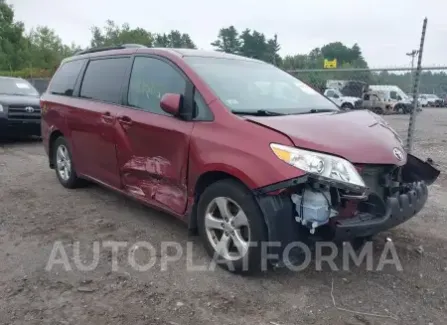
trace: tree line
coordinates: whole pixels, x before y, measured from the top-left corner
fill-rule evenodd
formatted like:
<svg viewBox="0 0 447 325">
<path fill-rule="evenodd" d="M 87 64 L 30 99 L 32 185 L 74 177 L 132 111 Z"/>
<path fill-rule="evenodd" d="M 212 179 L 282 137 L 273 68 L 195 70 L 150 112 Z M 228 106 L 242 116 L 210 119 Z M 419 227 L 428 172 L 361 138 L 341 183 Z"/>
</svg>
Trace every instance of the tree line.
<svg viewBox="0 0 447 325">
<path fill-rule="evenodd" d="M 0 0 L 0 75 L 14 75 L 24 77 L 48 77 L 52 75 L 62 59 L 80 51 L 81 47 L 75 44 L 65 44 L 55 31 L 45 26 L 39 26 L 26 33 L 24 23 L 16 20 L 14 16 L 14 8 L 4 0 Z M 240 31 L 234 26 L 220 28 L 217 34 L 216 40 L 210 44 L 215 50 L 240 55 L 257 59 L 273 64 L 287 71 L 305 69 L 321 69 L 325 59 L 337 59 L 338 67 L 345 68 L 368 68 L 368 64 L 363 56 L 360 46 L 356 43 L 352 46 L 348 46 L 340 42 L 333 42 L 311 50 L 309 53 L 282 56 L 278 53 L 281 49 L 278 34 L 268 36 L 259 31 L 246 28 Z M 98 47 L 129 43 L 136 43 L 151 47 L 184 48 L 196 49 L 196 45 L 189 34 L 174 30 L 164 33 L 154 33 L 139 27 L 132 28 L 128 23 L 120 25 L 109 19 L 102 27 L 95 26 L 91 28 L 91 34 L 90 47 Z M 364 81 L 370 84 L 377 83 L 399 85 L 404 91 L 409 91 L 411 87 L 411 74 L 375 73 L 368 71 L 344 72 L 328 71 L 326 72 L 299 72 L 296 76 L 318 88 L 323 88 L 327 79 L 347 79 Z M 447 73 L 438 73 L 424 72 L 421 77 L 421 92 L 443 94 L 447 93 Z"/>
</svg>

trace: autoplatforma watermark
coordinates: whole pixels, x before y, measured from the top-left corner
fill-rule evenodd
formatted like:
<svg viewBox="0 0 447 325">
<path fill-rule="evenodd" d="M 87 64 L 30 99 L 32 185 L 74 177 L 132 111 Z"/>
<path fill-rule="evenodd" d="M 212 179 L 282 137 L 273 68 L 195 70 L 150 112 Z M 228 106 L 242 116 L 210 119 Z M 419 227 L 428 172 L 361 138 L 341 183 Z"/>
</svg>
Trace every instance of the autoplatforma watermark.
<svg viewBox="0 0 447 325">
<path fill-rule="evenodd" d="M 179 263 L 185 263 L 186 271 L 214 271 L 218 263 L 226 263 L 230 271 L 234 266 L 233 261 L 229 259 L 223 259 L 218 252 L 206 262 L 197 263 L 197 258 L 194 254 L 194 242 L 188 242 L 184 245 L 173 241 L 164 241 L 155 246 L 146 240 L 133 243 L 122 241 L 95 241 L 81 252 L 81 242 L 75 242 L 69 245 L 70 249 L 60 241 L 56 241 L 53 246 L 45 269 L 49 271 L 56 267 L 61 267 L 66 271 L 71 271 L 75 269 L 79 271 L 93 271 L 100 265 L 101 253 L 107 250 L 112 272 L 118 272 L 122 268 L 131 268 L 136 271 L 143 272 L 156 268 L 162 271 L 166 271 L 171 267 L 179 267 Z M 332 242 L 317 242 L 311 247 L 302 242 L 292 242 L 282 248 L 281 242 L 248 243 L 250 248 L 260 247 L 261 257 L 259 261 L 261 270 L 267 270 L 271 264 L 281 264 L 293 271 L 302 271 L 308 268 L 313 268 L 318 271 L 323 270 L 324 265 L 332 271 L 347 271 L 354 267 L 364 265 L 367 271 L 382 271 L 386 264 L 399 271 L 403 270 L 400 260 L 393 242 L 387 241 L 383 247 L 375 250 L 372 241 L 366 242 L 360 249 L 355 249 L 348 241 L 339 246 Z M 241 259 L 242 268 L 247 270 L 249 266 L 247 255 Z M 137 252 L 143 253 L 146 258 L 137 258 Z M 87 262 L 86 255 L 91 255 Z"/>
</svg>

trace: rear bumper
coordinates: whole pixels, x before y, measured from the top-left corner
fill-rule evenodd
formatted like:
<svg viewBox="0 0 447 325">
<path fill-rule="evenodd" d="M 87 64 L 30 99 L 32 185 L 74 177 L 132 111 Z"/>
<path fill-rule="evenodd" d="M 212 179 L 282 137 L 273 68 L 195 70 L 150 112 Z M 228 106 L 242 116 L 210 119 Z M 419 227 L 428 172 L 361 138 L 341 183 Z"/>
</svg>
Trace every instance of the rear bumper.
<svg viewBox="0 0 447 325">
<path fill-rule="evenodd" d="M 40 119 L 20 120 L 11 120 L 4 117 L 0 117 L 0 136 L 29 136 L 33 135 L 40 136 L 41 132 Z"/>
<path fill-rule="evenodd" d="M 408 220 L 417 214 L 424 206 L 428 197 L 428 187 L 422 180 L 413 184 L 408 192 L 399 195 L 395 197 L 389 197 L 386 202 L 386 213 L 382 216 L 378 216 L 368 213 L 362 213 L 352 218 L 339 221 L 335 224 L 335 240 L 349 240 L 354 238 L 371 236 L 380 232 L 394 227 Z"/>
</svg>

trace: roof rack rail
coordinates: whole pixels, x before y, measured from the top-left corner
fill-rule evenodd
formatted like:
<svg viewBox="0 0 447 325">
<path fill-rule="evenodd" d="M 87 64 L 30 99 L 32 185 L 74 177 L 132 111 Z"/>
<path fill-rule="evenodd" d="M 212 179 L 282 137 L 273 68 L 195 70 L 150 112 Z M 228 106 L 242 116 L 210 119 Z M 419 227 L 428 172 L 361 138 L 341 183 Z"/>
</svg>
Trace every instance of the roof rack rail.
<svg viewBox="0 0 447 325">
<path fill-rule="evenodd" d="M 85 50 L 81 50 L 81 51 L 75 53 L 74 55 L 80 55 L 85 54 L 98 52 L 112 50 L 124 49 L 133 48 L 147 48 L 147 46 L 139 44 L 121 44 L 123 45 L 118 45 L 103 47 L 90 48 Z"/>
</svg>

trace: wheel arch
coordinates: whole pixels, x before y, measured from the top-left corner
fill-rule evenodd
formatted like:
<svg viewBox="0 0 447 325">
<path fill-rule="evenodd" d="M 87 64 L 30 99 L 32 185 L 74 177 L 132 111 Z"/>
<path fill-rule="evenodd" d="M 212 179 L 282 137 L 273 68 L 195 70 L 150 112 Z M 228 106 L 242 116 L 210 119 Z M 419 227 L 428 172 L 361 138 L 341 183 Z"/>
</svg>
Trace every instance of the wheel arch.
<svg viewBox="0 0 447 325">
<path fill-rule="evenodd" d="M 48 151 L 49 165 L 51 169 L 54 169 L 55 167 L 54 160 L 53 162 L 54 152 L 54 144 L 56 140 L 60 137 L 63 137 L 64 135 L 60 130 L 56 129 L 52 131 L 49 137 L 48 144 Z"/>
<path fill-rule="evenodd" d="M 192 207 L 189 214 L 188 219 L 188 227 L 189 231 L 193 234 L 197 234 L 197 210 L 198 202 L 202 193 L 206 190 L 207 187 L 214 183 L 225 179 L 229 179 L 233 180 L 237 182 L 243 186 L 249 191 L 251 191 L 253 187 L 252 183 L 249 179 L 244 173 L 236 173 L 225 168 L 219 168 L 221 169 L 208 170 L 201 174 L 197 179 L 193 187 L 193 194 Z M 240 175 L 245 175 L 245 176 L 240 177 Z"/>
</svg>

